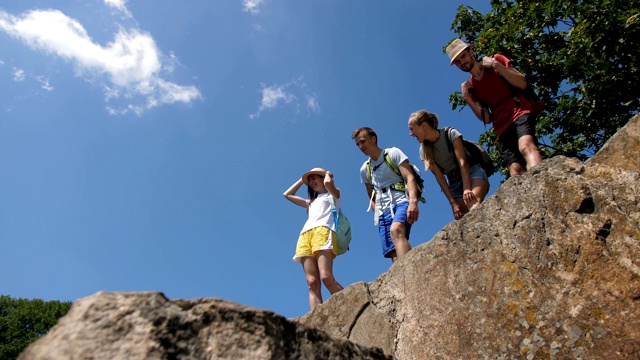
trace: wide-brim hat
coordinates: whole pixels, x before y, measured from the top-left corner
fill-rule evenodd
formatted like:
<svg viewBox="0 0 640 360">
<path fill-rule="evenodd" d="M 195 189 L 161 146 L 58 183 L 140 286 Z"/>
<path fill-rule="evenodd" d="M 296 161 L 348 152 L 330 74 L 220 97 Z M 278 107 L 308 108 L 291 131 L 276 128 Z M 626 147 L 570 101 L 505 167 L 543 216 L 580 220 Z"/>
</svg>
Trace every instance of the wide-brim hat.
<svg viewBox="0 0 640 360">
<path fill-rule="evenodd" d="M 327 171 L 321 168 L 313 168 L 313 169 L 305 173 L 302 177 L 302 181 L 308 186 L 309 186 L 309 176 L 314 175 L 318 175 L 322 177 L 324 177 Z"/>
<path fill-rule="evenodd" d="M 463 51 L 471 46 L 471 45 L 466 43 L 460 39 L 456 39 L 448 45 L 446 49 L 446 52 L 450 59 L 450 65 L 453 65 L 453 62 L 458 55 Z"/>
</svg>

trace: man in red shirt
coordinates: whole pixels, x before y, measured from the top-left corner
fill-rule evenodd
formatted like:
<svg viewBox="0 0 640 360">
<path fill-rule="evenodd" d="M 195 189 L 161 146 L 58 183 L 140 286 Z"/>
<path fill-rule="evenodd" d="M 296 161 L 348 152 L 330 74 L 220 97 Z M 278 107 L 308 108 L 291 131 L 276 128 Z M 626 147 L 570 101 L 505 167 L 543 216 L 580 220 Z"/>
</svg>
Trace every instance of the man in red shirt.
<svg viewBox="0 0 640 360">
<path fill-rule="evenodd" d="M 527 170 L 541 162 L 542 158 L 538 148 L 535 133 L 536 118 L 531 115 L 532 105 L 520 92 L 516 92 L 516 98 L 514 92 L 507 83 L 516 88 L 524 89 L 528 86 L 525 76 L 517 70 L 509 59 L 502 55 L 497 54 L 492 57 L 484 56 L 481 63 L 475 59 L 472 45 L 466 43 L 459 39 L 455 39 L 446 49 L 451 65 L 455 65 L 463 71 L 471 74 L 470 79 L 461 85 L 463 97 L 476 116 L 486 124 L 492 123 L 499 142 L 501 156 L 509 171 L 511 176 L 521 175 Z"/>
</svg>

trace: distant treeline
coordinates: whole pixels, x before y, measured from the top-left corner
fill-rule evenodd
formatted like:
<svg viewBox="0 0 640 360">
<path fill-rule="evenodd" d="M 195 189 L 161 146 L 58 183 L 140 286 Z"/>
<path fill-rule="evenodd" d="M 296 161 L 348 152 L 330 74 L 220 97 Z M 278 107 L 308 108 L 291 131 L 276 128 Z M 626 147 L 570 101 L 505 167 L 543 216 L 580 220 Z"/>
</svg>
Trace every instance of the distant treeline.
<svg viewBox="0 0 640 360">
<path fill-rule="evenodd" d="M 72 304 L 70 301 L 65 302 L 57 301 L 44 301 L 40 299 L 15 299 L 5 295 L 0 295 L 0 360 L 16 359 L 18 356 L 28 345 L 47 333 L 51 327 L 53 327 L 60 318 L 67 314 Z"/>
</svg>

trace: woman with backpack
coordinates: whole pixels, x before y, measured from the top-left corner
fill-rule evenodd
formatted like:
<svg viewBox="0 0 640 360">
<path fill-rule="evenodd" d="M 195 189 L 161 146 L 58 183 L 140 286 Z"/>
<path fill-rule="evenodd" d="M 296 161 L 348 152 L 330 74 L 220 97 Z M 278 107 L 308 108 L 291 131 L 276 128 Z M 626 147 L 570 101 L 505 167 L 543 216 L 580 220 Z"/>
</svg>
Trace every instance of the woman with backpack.
<svg viewBox="0 0 640 360">
<path fill-rule="evenodd" d="M 301 230 L 293 260 L 302 264 L 309 290 L 309 301 L 311 310 L 323 302 L 321 290 L 321 280 L 332 295 L 343 289 L 333 276 L 333 261 L 337 254 L 337 238 L 332 209 L 332 201 L 335 207 L 339 210 L 340 196 L 340 189 L 335 186 L 332 173 L 321 168 L 315 168 L 307 172 L 288 189 L 283 194 L 285 198 L 297 205 L 307 209 L 308 219 Z M 306 199 L 295 195 L 303 184 L 307 185 L 308 198 Z"/>
<path fill-rule="evenodd" d="M 473 209 L 481 203 L 489 190 L 488 176 L 479 164 L 474 163 L 472 159 L 467 157 L 461 134 L 455 128 L 448 128 L 438 129 L 438 115 L 422 110 L 412 113 L 408 122 L 411 136 L 415 137 L 421 143 L 420 150 L 420 155 L 425 165 L 425 170 L 431 170 L 443 192 L 451 205 L 454 217 L 457 220 L 463 217 L 468 211 Z"/>
</svg>

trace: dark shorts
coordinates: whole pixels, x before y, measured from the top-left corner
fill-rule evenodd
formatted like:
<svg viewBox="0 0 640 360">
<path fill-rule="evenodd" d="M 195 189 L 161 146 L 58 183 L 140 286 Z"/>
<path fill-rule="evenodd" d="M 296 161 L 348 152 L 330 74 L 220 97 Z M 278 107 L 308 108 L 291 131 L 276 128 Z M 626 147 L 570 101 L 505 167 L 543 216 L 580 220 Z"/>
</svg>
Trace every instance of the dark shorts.
<svg viewBox="0 0 640 360">
<path fill-rule="evenodd" d="M 407 240 L 409 239 L 411 224 L 408 223 L 407 219 L 408 201 L 404 201 L 393 206 L 394 214 L 393 219 L 390 210 L 385 211 L 379 218 L 378 227 L 381 244 L 382 248 L 383 256 L 387 258 L 391 257 L 391 252 L 395 250 L 395 247 L 392 241 L 390 230 L 392 223 L 400 222 L 404 224 L 406 231 Z"/>
<path fill-rule="evenodd" d="M 536 118 L 534 117 L 530 117 L 529 114 L 525 114 L 516 119 L 514 123 L 509 126 L 499 137 L 499 151 L 506 167 L 508 167 L 511 163 L 516 162 L 520 163 L 524 167 L 526 167 L 526 162 L 519 150 L 518 141 L 521 136 L 529 135 L 533 137 L 537 146 L 537 141 L 535 132 Z"/>
</svg>

